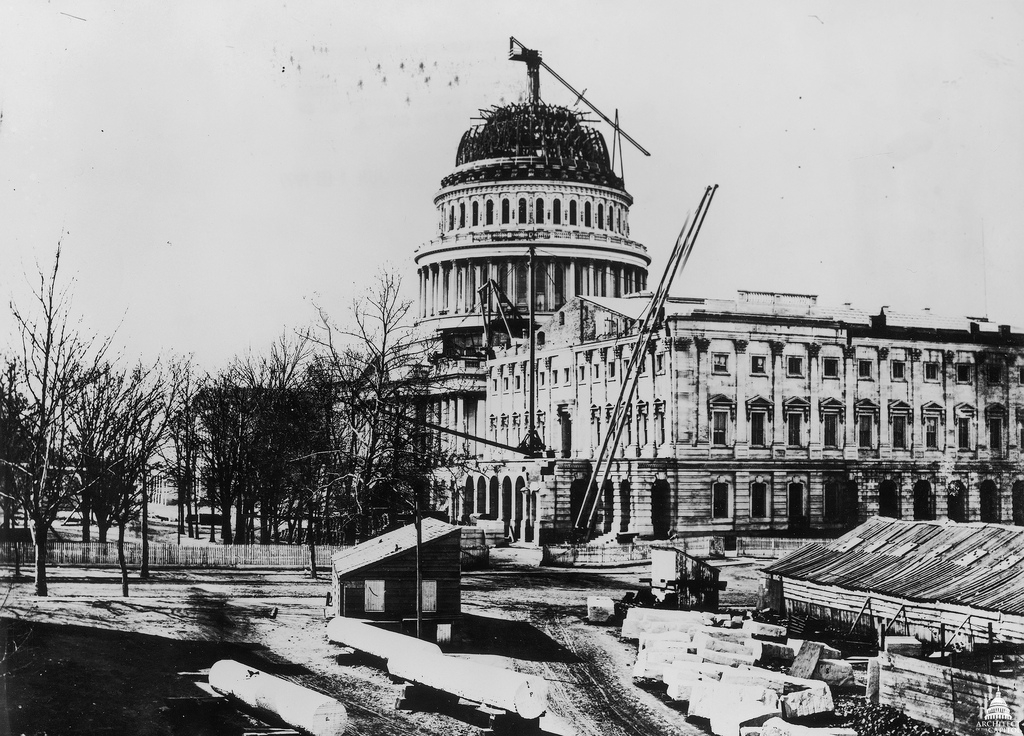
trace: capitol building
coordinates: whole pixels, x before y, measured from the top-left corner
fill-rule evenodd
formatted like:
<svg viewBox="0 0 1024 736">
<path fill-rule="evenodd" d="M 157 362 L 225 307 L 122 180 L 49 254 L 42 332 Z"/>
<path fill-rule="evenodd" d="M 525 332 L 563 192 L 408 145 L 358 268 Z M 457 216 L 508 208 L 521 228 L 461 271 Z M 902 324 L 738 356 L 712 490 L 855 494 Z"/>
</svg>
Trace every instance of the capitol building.
<svg viewBox="0 0 1024 736">
<path fill-rule="evenodd" d="M 732 299 L 670 297 L 641 370 L 608 481 L 600 490 L 593 537 L 601 541 L 711 534 L 732 538 L 739 534 L 831 535 L 876 515 L 910 519 L 944 519 L 1024 525 L 1024 330 L 984 319 L 820 304 L 815 295 L 740 290 Z M 629 237 L 631 197 L 614 168 L 602 133 L 573 110 L 536 101 L 493 108 L 461 137 L 454 165 L 435 197 L 437 232 L 416 253 L 419 326 L 432 334 L 435 383 L 427 418 L 466 436 L 441 439 L 457 458 L 446 477 L 447 508 L 452 522 L 468 522 L 471 517 L 501 520 L 510 537 L 536 544 L 569 540 L 649 299 L 647 249 Z"/>
</svg>

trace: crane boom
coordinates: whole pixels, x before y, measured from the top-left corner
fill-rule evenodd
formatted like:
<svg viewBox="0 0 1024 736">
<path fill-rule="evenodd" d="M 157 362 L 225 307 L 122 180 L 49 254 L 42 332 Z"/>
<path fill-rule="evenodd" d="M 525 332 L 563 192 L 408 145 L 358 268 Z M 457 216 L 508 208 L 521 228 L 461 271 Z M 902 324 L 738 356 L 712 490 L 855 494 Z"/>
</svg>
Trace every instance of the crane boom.
<svg viewBox="0 0 1024 736">
<path fill-rule="evenodd" d="M 684 267 L 689 258 L 718 185 L 707 186 L 692 223 L 688 214 L 657 288 L 645 312 L 627 368 L 622 377 L 619 394 L 613 409 L 606 433 L 602 441 L 575 525 L 577 535 L 585 542 L 589 537 L 601 490 L 607 481 L 639 376 L 641 365 L 662 319 L 670 287 L 678 270 Z"/>
</svg>

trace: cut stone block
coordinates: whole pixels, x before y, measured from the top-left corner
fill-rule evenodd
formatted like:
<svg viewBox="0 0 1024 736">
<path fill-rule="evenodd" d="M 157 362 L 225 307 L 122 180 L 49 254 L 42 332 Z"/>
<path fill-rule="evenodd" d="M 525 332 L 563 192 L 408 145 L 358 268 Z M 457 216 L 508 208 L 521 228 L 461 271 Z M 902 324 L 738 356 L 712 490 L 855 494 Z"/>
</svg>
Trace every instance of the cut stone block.
<svg viewBox="0 0 1024 736">
<path fill-rule="evenodd" d="M 771 719 L 781 716 L 778 705 L 753 704 L 743 703 L 730 711 L 716 714 L 711 720 L 710 724 L 712 732 L 718 736 L 740 736 L 741 730 L 746 727 L 759 726 Z"/>
<path fill-rule="evenodd" d="M 641 634 L 680 630 L 690 630 L 705 625 L 704 615 L 700 612 L 681 611 L 650 609 L 634 607 L 627 610 L 627 614 L 622 626 L 621 637 L 627 639 L 637 639 Z"/>
<path fill-rule="evenodd" d="M 667 686 L 666 694 L 671 699 L 679 701 L 690 701 L 692 696 L 692 688 L 698 684 L 705 681 L 704 678 L 695 675 L 692 679 L 686 679 L 676 680 Z"/>
<path fill-rule="evenodd" d="M 867 666 L 867 674 L 866 697 L 867 701 L 871 703 L 879 703 L 880 669 L 880 661 L 878 657 L 868 659 Z"/>
<path fill-rule="evenodd" d="M 785 693 L 786 685 L 784 680 L 763 675 L 754 670 L 750 670 L 735 668 L 728 668 L 721 674 L 721 682 L 734 685 L 759 687 L 773 690 L 780 697 Z"/>
<path fill-rule="evenodd" d="M 745 620 L 742 625 L 743 630 L 752 636 L 763 639 L 778 641 L 785 641 L 787 634 L 787 628 L 783 626 L 758 622 L 751 620 Z"/>
<path fill-rule="evenodd" d="M 690 632 L 682 631 L 667 631 L 658 633 L 647 633 L 640 635 L 638 640 L 640 649 L 643 649 L 653 642 L 674 641 L 692 643 L 692 636 Z"/>
<path fill-rule="evenodd" d="M 651 661 L 647 655 L 646 651 L 639 653 L 633 669 L 633 678 L 638 679 L 650 679 L 661 680 L 667 663 L 662 661 Z"/>
<path fill-rule="evenodd" d="M 723 641 L 728 641 L 736 643 L 743 643 L 749 639 L 749 633 L 742 630 L 706 626 L 695 630 L 693 635 L 695 640 L 698 635 L 702 634 L 708 637 Z"/>
<path fill-rule="evenodd" d="M 753 665 L 756 660 L 754 656 L 750 654 L 731 653 L 705 649 L 699 649 L 697 653 L 703 660 L 703 661 L 730 667 L 735 667 L 741 665 Z"/>
<path fill-rule="evenodd" d="M 615 613 L 615 606 L 614 602 L 610 597 L 596 596 L 592 596 L 587 598 L 588 621 L 591 623 L 606 623 L 614 617 Z"/>
<path fill-rule="evenodd" d="M 746 641 L 737 642 L 728 640 L 715 638 L 703 633 L 699 633 L 694 637 L 693 644 L 696 649 L 702 649 L 741 654 L 752 654 L 751 649 L 747 646 Z"/>
<path fill-rule="evenodd" d="M 793 647 L 794 651 L 798 652 L 805 641 L 809 641 L 821 647 L 822 654 L 822 658 L 835 659 L 842 659 L 842 654 L 839 650 L 832 647 L 821 642 L 815 642 L 808 640 L 790 638 L 786 641 L 789 646 Z"/>
<path fill-rule="evenodd" d="M 765 722 L 761 727 L 760 736 L 858 736 L 854 729 L 833 727 L 813 728 L 789 723 L 779 718 L 774 718 Z"/>
<path fill-rule="evenodd" d="M 761 653 L 759 660 L 763 662 L 770 661 L 779 661 L 785 663 L 792 663 L 796 657 L 796 652 L 792 646 L 788 644 L 777 643 L 769 641 L 760 641 Z"/>
<path fill-rule="evenodd" d="M 915 637 L 897 636 L 889 636 L 885 638 L 884 647 L 884 652 L 911 657 L 920 657 L 922 650 L 922 644 Z"/>
<path fill-rule="evenodd" d="M 830 713 L 834 711 L 834 702 L 829 688 L 826 686 L 821 688 L 801 690 L 784 695 L 781 700 L 783 716 L 788 719 L 800 718 L 812 715 Z"/>
<path fill-rule="evenodd" d="M 674 682 L 700 678 L 719 681 L 723 676 L 725 668 L 717 665 L 687 661 L 676 661 L 666 666 L 663 671 L 662 679 L 667 684 Z"/>
<path fill-rule="evenodd" d="M 824 681 L 831 687 L 850 687 L 854 685 L 854 672 L 852 664 L 844 660 L 826 659 L 819 659 L 814 675 L 814 679 L 818 679 Z"/>
<path fill-rule="evenodd" d="M 798 651 L 795 659 L 790 668 L 790 675 L 802 678 L 811 678 L 819 660 L 823 657 L 822 652 L 824 645 L 817 642 L 807 641 L 803 641 Z"/>
<path fill-rule="evenodd" d="M 778 695 L 773 691 L 766 688 L 732 685 L 711 681 L 703 681 L 693 685 L 688 710 L 688 717 L 704 718 L 712 721 L 717 718 L 721 719 L 737 713 L 742 709 L 759 710 L 766 707 L 778 709 Z M 735 727 L 738 732 L 738 723 Z"/>
</svg>

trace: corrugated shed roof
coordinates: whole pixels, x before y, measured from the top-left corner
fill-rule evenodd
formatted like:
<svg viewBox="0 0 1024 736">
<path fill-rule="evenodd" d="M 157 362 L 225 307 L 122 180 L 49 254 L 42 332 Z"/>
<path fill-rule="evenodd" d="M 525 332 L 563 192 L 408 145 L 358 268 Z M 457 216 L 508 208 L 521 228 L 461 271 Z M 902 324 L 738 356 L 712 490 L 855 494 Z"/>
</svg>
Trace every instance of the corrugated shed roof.
<svg viewBox="0 0 1024 736">
<path fill-rule="evenodd" d="M 337 553 L 332 557 L 332 563 L 335 571 L 340 578 L 394 556 L 414 549 L 416 545 L 416 532 L 414 523 L 405 526 L 374 538 Z M 422 520 L 422 543 L 426 544 L 461 531 L 461 527 L 455 526 L 429 517 Z"/>
<path fill-rule="evenodd" d="M 945 521 L 905 521 L 875 517 L 838 539 L 804 546 L 767 568 L 765 572 L 819 584 L 879 593 L 919 601 L 948 603 L 1024 615 L 1024 527 L 974 523 L 962 524 Z"/>
</svg>

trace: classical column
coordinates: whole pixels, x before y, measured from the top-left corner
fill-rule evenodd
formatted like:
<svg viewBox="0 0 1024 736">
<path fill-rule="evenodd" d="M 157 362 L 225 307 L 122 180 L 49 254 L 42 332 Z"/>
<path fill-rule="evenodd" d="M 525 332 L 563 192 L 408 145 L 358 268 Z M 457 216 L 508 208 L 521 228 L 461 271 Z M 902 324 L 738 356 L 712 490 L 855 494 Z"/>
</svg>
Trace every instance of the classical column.
<svg viewBox="0 0 1024 736">
<path fill-rule="evenodd" d="M 708 356 L 708 349 L 710 345 L 710 340 L 702 336 L 693 338 L 697 349 L 697 370 L 695 378 L 697 399 L 695 409 L 696 430 L 694 436 L 696 444 L 709 445 L 709 425 L 707 376 L 709 375 Z"/>
<path fill-rule="evenodd" d="M 773 409 L 772 432 L 772 452 L 773 456 L 786 448 L 786 442 L 782 401 L 783 401 L 781 376 L 783 371 L 782 360 L 782 355 L 784 348 L 784 343 L 773 339 L 769 344 L 772 357 L 772 397 Z"/>
<path fill-rule="evenodd" d="M 819 353 L 820 355 L 821 345 L 813 342 L 808 345 L 808 374 L 810 403 L 809 416 L 809 456 L 813 458 L 820 458 L 822 450 L 821 423 L 819 408 L 819 393 L 821 377 Z"/>
<path fill-rule="evenodd" d="M 877 382 L 878 390 L 879 412 L 879 457 L 891 457 L 892 449 L 889 404 L 889 398 L 891 386 L 891 381 L 889 355 L 890 350 L 886 347 L 880 347 L 877 352 L 879 357 Z"/>
<path fill-rule="evenodd" d="M 858 418 L 855 413 L 855 405 L 857 381 L 856 350 L 855 346 L 849 345 L 843 347 L 844 365 L 844 374 L 845 424 L 844 459 L 858 459 L 858 444 L 857 431 Z"/>
<path fill-rule="evenodd" d="M 749 450 L 746 407 L 748 372 L 749 368 L 749 362 L 746 358 L 746 352 L 748 344 L 748 340 L 736 339 L 734 343 L 736 355 L 735 368 L 736 386 L 735 393 L 736 409 L 734 453 L 736 457 L 746 457 Z"/>
</svg>

